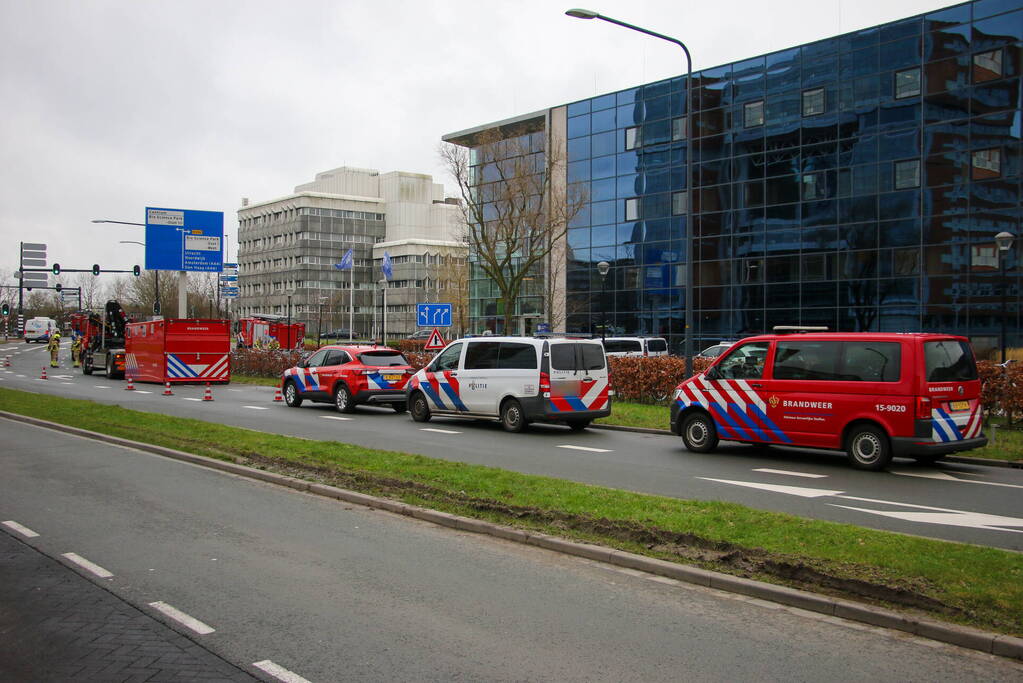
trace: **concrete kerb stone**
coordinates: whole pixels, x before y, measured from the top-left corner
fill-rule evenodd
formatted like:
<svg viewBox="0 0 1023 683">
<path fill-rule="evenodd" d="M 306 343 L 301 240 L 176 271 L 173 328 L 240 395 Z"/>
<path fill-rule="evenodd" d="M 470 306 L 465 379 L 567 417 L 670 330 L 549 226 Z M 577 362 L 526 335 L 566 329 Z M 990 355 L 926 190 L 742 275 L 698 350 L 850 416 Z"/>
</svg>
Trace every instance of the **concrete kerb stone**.
<svg viewBox="0 0 1023 683">
<path fill-rule="evenodd" d="M 381 509 L 449 527 L 483 534 L 671 578 L 687 582 L 877 626 L 910 633 L 930 639 L 1005 657 L 1023 660 L 1023 639 L 950 624 L 910 618 L 882 608 L 835 599 L 805 591 L 677 564 L 663 560 L 504 526 L 489 522 L 432 510 L 327 485 L 314 483 L 233 463 L 125 439 L 0 410 L 1 417 L 163 456 L 360 505 Z"/>
</svg>

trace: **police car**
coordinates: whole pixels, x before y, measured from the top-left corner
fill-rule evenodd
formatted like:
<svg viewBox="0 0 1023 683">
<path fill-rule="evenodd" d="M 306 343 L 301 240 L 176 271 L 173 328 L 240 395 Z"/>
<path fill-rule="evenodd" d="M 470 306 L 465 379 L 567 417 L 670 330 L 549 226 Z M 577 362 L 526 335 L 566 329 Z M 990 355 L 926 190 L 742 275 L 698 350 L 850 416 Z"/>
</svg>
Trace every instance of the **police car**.
<svg viewBox="0 0 1023 683">
<path fill-rule="evenodd" d="M 322 348 L 296 366 L 285 370 L 281 378 L 281 388 L 285 402 L 290 407 L 299 407 L 305 400 L 324 403 L 332 402 L 341 413 L 352 413 L 358 404 L 388 405 L 400 413 L 406 410 L 405 386 L 413 371 L 402 354 L 388 347 L 376 345 L 331 345 Z"/>
</svg>

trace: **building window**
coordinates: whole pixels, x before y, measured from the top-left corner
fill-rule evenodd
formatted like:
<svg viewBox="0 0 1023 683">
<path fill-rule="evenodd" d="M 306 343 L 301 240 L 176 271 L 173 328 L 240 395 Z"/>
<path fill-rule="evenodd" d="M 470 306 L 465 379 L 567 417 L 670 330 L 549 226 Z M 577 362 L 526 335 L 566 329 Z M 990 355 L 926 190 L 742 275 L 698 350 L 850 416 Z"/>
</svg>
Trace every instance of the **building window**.
<svg viewBox="0 0 1023 683">
<path fill-rule="evenodd" d="M 901 71 L 895 72 L 894 76 L 895 82 L 895 98 L 899 99 L 916 96 L 919 96 L 921 92 L 920 68 L 914 68 Z"/>
<path fill-rule="evenodd" d="M 906 276 L 919 274 L 920 252 L 915 246 L 909 248 L 895 249 L 893 256 L 893 274 L 896 276 Z"/>
<path fill-rule="evenodd" d="M 639 198 L 630 198 L 625 200 L 625 221 L 632 221 L 639 220 Z"/>
<path fill-rule="evenodd" d="M 816 88 L 811 90 L 807 90 L 802 93 L 802 106 L 803 116 L 812 116 L 821 114 L 825 112 L 825 92 L 824 88 Z"/>
<path fill-rule="evenodd" d="M 631 150 L 642 146 L 642 131 L 641 127 L 631 127 L 625 129 L 625 150 Z"/>
<path fill-rule="evenodd" d="M 824 173 L 820 172 L 804 174 L 802 178 L 802 199 L 805 201 L 811 201 L 825 198 L 826 193 Z"/>
<path fill-rule="evenodd" d="M 896 161 L 894 164 L 894 185 L 896 190 L 899 190 L 919 187 L 920 183 L 920 159 L 912 159 L 910 160 Z"/>
<path fill-rule="evenodd" d="M 972 179 L 976 180 L 1000 177 L 1001 173 L 1001 149 L 996 148 L 992 149 L 977 150 L 972 153 Z"/>
<path fill-rule="evenodd" d="M 688 121 L 687 117 L 679 117 L 672 120 L 672 140 L 675 141 L 685 140 L 688 136 Z"/>
<path fill-rule="evenodd" d="M 1003 76 L 1003 51 L 1000 49 L 976 54 L 973 58 L 973 66 L 974 82 L 977 83 L 995 80 Z"/>
<path fill-rule="evenodd" d="M 744 104 L 744 127 L 749 128 L 764 125 L 764 100 L 751 102 Z"/>
<path fill-rule="evenodd" d="M 680 191 L 672 194 L 672 215 L 686 215 L 688 211 L 688 191 Z"/>
</svg>

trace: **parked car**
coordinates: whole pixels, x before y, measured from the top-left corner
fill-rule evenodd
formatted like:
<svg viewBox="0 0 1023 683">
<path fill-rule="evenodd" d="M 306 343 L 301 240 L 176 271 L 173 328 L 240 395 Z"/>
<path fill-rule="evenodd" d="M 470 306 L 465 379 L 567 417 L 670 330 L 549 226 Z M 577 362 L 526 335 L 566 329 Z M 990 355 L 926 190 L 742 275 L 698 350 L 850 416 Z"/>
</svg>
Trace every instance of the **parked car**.
<svg viewBox="0 0 1023 683">
<path fill-rule="evenodd" d="M 704 349 L 697 355 L 698 357 L 715 358 L 719 356 L 734 345 L 736 342 L 727 341 L 723 341 Z"/>
<path fill-rule="evenodd" d="M 407 337 L 407 339 L 414 340 L 428 340 L 432 334 L 432 329 L 430 330 L 419 330 L 413 333 Z"/>
<path fill-rule="evenodd" d="M 868 470 L 883 470 L 894 456 L 906 456 L 930 463 L 950 453 L 982 447 L 988 443 L 981 431 L 980 382 L 972 349 L 967 338 L 940 334 L 851 333 L 764 334 L 738 341 L 707 370 L 677 386 L 671 406 L 671 426 L 692 452 L 707 452 L 716 448 L 719 439 L 845 451 L 852 467 Z"/>
<path fill-rule="evenodd" d="M 489 336 L 459 339 L 446 346 L 426 367 L 414 374 L 405 389 L 412 419 L 425 423 L 435 415 L 499 420 L 508 432 L 520 432 L 532 421 L 562 422 L 574 430 L 584 430 L 593 420 L 610 414 L 612 393 L 605 355 L 599 340 Z"/>
<path fill-rule="evenodd" d="M 317 402 L 334 403 L 338 411 L 345 413 L 353 412 L 358 404 L 390 405 L 396 412 L 406 412 L 405 386 L 412 373 L 412 368 L 401 353 L 388 347 L 372 345 L 332 345 L 323 347 L 295 366 L 284 371 L 281 378 L 281 388 L 285 402 L 290 407 L 299 407 L 306 400 Z"/>
<path fill-rule="evenodd" d="M 668 346 L 665 338 L 655 337 L 608 337 L 603 340 L 606 356 L 633 357 L 668 356 Z"/>
</svg>

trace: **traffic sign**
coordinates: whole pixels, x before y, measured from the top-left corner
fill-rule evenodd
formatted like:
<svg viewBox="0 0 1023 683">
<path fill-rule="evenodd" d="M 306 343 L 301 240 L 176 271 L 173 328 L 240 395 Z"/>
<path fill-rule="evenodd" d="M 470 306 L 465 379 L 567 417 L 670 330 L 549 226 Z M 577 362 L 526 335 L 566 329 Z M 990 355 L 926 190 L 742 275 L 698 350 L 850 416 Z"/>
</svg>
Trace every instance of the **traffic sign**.
<svg viewBox="0 0 1023 683">
<path fill-rule="evenodd" d="M 417 306 L 417 324 L 421 327 L 447 327 L 452 325 L 452 304 L 448 303 L 419 303 Z"/>
<path fill-rule="evenodd" d="M 166 209 L 146 207 L 146 269 L 199 272 L 219 272 L 223 270 L 223 212 L 175 209 Z"/>
<path fill-rule="evenodd" d="M 425 350 L 438 350 L 444 348 L 446 344 L 438 328 L 434 328 L 424 347 Z"/>
</svg>

